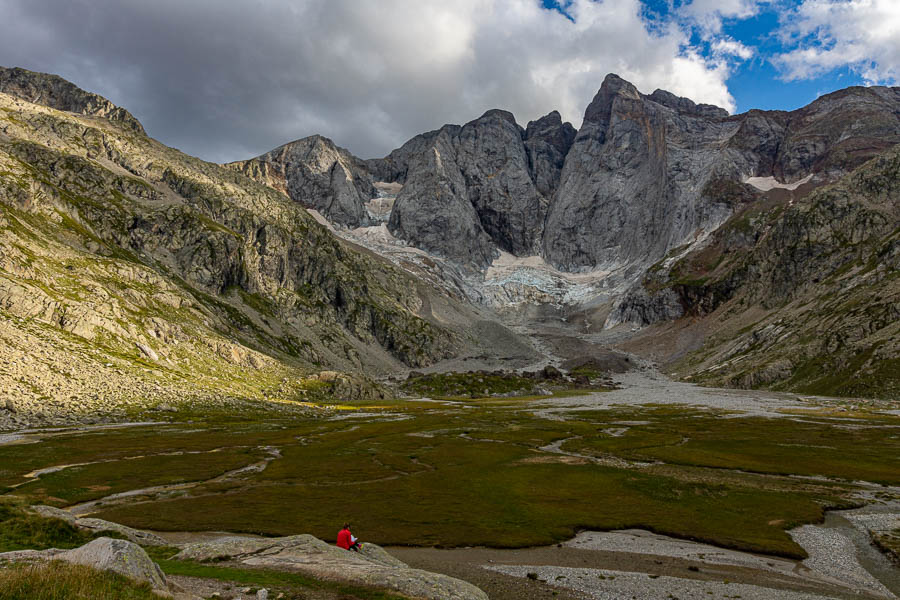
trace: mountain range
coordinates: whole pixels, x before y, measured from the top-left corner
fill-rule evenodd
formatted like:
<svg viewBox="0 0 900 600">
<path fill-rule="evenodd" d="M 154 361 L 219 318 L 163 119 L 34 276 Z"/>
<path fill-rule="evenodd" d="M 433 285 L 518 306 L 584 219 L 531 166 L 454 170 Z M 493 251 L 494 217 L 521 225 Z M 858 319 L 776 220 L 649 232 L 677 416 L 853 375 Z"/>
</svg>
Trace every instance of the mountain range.
<svg viewBox="0 0 900 600">
<path fill-rule="evenodd" d="M 898 309 L 900 88 L 854 87 L 829 94 L 796 111 L 752 111 L 737 115 L 659 90 L 647 96 L 614 74 L 606 77 L 577 130 L 555 111 L 522 127 L 504 110 L 490 110 L 476 120 L 418 135 L 381 159 L 359 159 L 321 135 L 304 138 L 248 160 L 216 166 L 152 140 L 131 113 L 56 76 L 0 68 L 0 384 L 8 393 L 0 418 L 13 426 L 34 416 L 119 414 L 151 395 L 156 403 L 186 397 L 213 403 L 313 394 L 324 385 L 355 397 L 386 393 L 369 377 L 433 365 L 456 368 L 472 357 L 517 369 L 538 362 L 544 350 L 525 335 L 536 314 L 563 319 L 573 337 L 601 341 L 614 330 L 619 348 L 655 358 L 680 377 L 722 385 L 778 388 L 810 393 L 896 398 L 900 392 Z"/>
</svg>

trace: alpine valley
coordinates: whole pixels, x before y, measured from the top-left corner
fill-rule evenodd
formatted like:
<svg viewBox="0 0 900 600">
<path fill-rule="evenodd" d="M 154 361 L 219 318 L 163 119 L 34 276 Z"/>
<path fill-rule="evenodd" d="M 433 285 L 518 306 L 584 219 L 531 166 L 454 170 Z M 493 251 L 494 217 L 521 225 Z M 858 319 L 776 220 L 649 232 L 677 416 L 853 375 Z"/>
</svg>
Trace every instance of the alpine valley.
<svg viewBox="0 0 900 600">
<path fill-rule="evenodd" d="M 900 87 L 852 87 L 824 95 L 800 110 L 734 113 L 659 90 L 646 94 L 615 74 L 606 75 L 577 129 L 554 111 L 523 126 L 502 109 L 415 136 L 383 158 L 359 158 L 318 134 L 227 165 L 205 162 L 154 140 L 130 111 L 54 75 L 0 67 L 0 554 L 0 597 L 27 573 L 20 562 L 55 560 L 60 574 L 116 553 L 150 594 L 184 598 L 282 595 L 278 598 L 736 598 L 896 598 L 900 588 L 900 198 Z M 352 518 L 367 537 L 359 556 L 328 545 L 339 523 Z"/>
</svg>

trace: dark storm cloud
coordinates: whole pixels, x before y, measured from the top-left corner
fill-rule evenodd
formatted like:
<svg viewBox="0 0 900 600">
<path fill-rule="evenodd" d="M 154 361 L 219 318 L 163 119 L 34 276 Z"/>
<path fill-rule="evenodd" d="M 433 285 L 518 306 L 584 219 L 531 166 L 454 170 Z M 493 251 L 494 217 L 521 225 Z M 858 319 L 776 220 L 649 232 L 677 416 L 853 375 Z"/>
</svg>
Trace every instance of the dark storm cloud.
<svg viewBox="0 0 900 600">
<path fill-rule="evenodd" d="M 214 1 L 0 0 L 0 64 L 56 73 L 129 109 L 142 121 L 150 134 L 170 145 L 210 160 L 223 161 L 251 157 L 292 139 L 321 132 L 362 157 L 381 156 L 410 137 L 448 122 L 464 122 L 495 106 L 511 109 L 522 123 L 557 108 L 578 126 L 582 111 L 608 71 L 617 71 L 648 92 L 658 86 L 731 108 L 732 102 L 724 83 L 728 67 L 689 51 L 684 33 L 676 28 L 650 33 L 641 18 L 639 0 L 575 1 L 566 10 L 573 19 L 543 8 L 537 0 L 463 0 L 453 3 L 404 0 Z"/>
</svg>

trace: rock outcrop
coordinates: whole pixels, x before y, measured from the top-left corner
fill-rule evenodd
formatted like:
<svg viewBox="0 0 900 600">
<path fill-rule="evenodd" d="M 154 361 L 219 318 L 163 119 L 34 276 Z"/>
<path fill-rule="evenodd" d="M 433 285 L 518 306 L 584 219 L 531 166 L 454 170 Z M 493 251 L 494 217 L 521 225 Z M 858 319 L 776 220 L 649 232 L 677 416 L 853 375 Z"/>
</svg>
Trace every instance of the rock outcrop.
<svg viewBox="0 0 900 600">
<path fill-rule="evenodd" d="M 165 596 L 170 594 L 170 587 L 163 572 L 141 547 L 131 541 L 100 537 L 78 548 L 67 550 L 52 549 L 44 550 L 26 550 L 0 553 L 0 562 L 31 562 L 56 560 L 89 567 L 97 570 L 113 572 L 138 582 L 149 584 L 153 590 Z"/>
<path fill-rule="evenodd" d="M 24 69 L 0 67 L 0 93 L 5 93 L 22 99 L 31 103 L 43 105 L 59 110 L 85 115 L 101 117 L 122 122 L 135 132 L 144 133 L 143 127 L 137 119 L 126 110 L 117 106 L 102 96 L 85 91 L 68 81 L 56 75 L 32 72 Z"/>
<path fill-rule="evenodd" d="M 448 132 L 442 131 L 427 151 L 417 157 L 409 168 L 406 181 L 394 204 L 390 217 L 388 227 L 393 234 L 425 250 L 462 263 L 483 266 L 491 262 L 496 252 L 491 240 L 483 228 L 478 215 L 469 198 L 465 180 L 455 159 L 454 139 Z"/>
<path fill-rule="evenodd" d="M 525 139 L 526 152 L 528 157 L 529 171 L 537 189 L 548 201 L 553 198 L 559 185 L 561 175 L 565 160 L 578 131 L 568 122 L 563 123 L 560 115 L 557 111 L 553 111 L 547 115 L 537 120 L 529 122 L 526 128 Z"/>
<path fill-rule="evenodd" d="M 392 167 L 380 167 L 385 174 L 404 178 L 404 185 L 395 202 L 389 224 L 391 232 L 417 246 L 461 263 L 481 268 L 491 263 L 500 248 L 515 255 L 532 255 L 538 251 L 548 200 L 538 189 L 533 174 L 535 165 L 542 185 L 549 192 L 556 181 L 560 150 L 566 146 L 566 128 L 550 115 L 533 128 L 530 146 L 526 147 L 527 134 L 516 123 L 512 114 L 506 111 L 492 110 L 463 126 L 446 126 L 435 134 L 428 134 L 412 141 L 386 160 Z"/>
<path fill-rule="evenodd" d="M 124 537 L 131 542 L 145 546 L 165 546 L 169 544 L 164 539 L 150 532 L 135 529 L 113 522 L 95 518 L 79 517 L 67 511 L 54 507 L 42 505 L 37 505 L 30 508 L 33 512 L 45 517 L 60 519 L 80 529 L 94 533 L 114 532 Z"/>
<path fill-rule="evenodd" d="M 362 162 L 343 149 L 336 146 L 330 139 L 316 135 L 291 142 L 253 159 L 226 164 L 255 180 L 281 191 L 303 206 L 317 210 L 332 222 L 345 227 L 357 227 L 370 224 L 364 204 L 377 195 L 372 179 Z"/>
<path fill-rule="evenodd" d="M 447 576 L 411 568 L 374 544 L 366 543 L 360 553 L 347 551 L 308 535 L 296 535 L 288 537 L 267 539 L 254 539 L 235 537 L 184 546 L 175 559 L 204 562 L 225 560 L 255 567 L 299 572 L 313 577 L 390 590 L 408 598 L 442 600 L 487 600 L 486 594 L 476 587 L 466 582 Z"/>
<path fill-rule="evenodd" d="M 158 565 L 152 561 L 145 551 L 138 545 L 130 541 L 100 537 L 80 547 L 55 556 L 54 559 L 91 567 L 100 570 L 115 572 L 137 581 L 149 583 L 153 590 L 168 591 L 168 585 L 164 574 Z"/>
</svg>

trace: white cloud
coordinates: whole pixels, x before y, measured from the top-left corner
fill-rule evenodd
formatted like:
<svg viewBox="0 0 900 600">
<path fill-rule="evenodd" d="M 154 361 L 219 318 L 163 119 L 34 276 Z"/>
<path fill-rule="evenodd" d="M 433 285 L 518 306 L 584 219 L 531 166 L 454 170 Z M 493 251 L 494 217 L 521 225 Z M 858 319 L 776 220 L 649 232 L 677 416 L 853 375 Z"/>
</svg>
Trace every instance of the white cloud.
<svg viewBox="0 0 900 600">
<path fill-rule="evenodd" d="M 729 57 L 735 57 L 744 60 L 750 60 L 754 55 L 754 50 L 740 42 L 729 38 L 719 38 L 711 44 L 711 50 L 714 56 Z"/>
<path fill-rule="evenodd" d="M 724 19 L 745 19 L 755 16 L 759 11 L 761 5 L 768 4 L 768 0 L 694 0 L 688 5 L 683 7 L 681 11 L 683 15 L 698 24 L 707 36 L 721 33 Z"/>
<path fill-rule="evenodd" d="M 896 0 L 805 0 L 784 19 L 783 42 L 793 49 L 776 57 L 773 61 L 782 71 L 785 79 L 790 80 L 814 78 L 838 68 L 848 67 L 856 71 L 869 83 L 885 83 L 896 84 L 900 79 L 900 3 Z"/>
<path fill-rule="evenodd" d="M 539 0 L 317 0 L 295 1 L 141 0 L 0 0 L 0 56 L 5 63 L 58 73 L 131 109 L 155 136 L 186 151 L 217 160 L 232 160 L 258 154 L 286 141 L 315 133 L 324 134 L 362 156 L 382 155 L 411 136 L 447 122 L 463 123 L 494 107 L 510 109 L 522 124 L 555 109 L 578 127 L 585 108 L 608 72 L 616 72 L 646 93 L 658 88 L 733 110 L 735 103 L 726 86 L 730 59 L 746 57 L 750 50 L 723 36 L 709 57 L 690 47 L 688 33 L 674 23 L 656 23 L 652 30 L 641 17 L 641 0 L 573 0 L 565 5 L 569 17 L 543 8 Z M 692 18 L 740 18 L 757 5 L 748 0 L 694 0 Z"/>
</svg>

